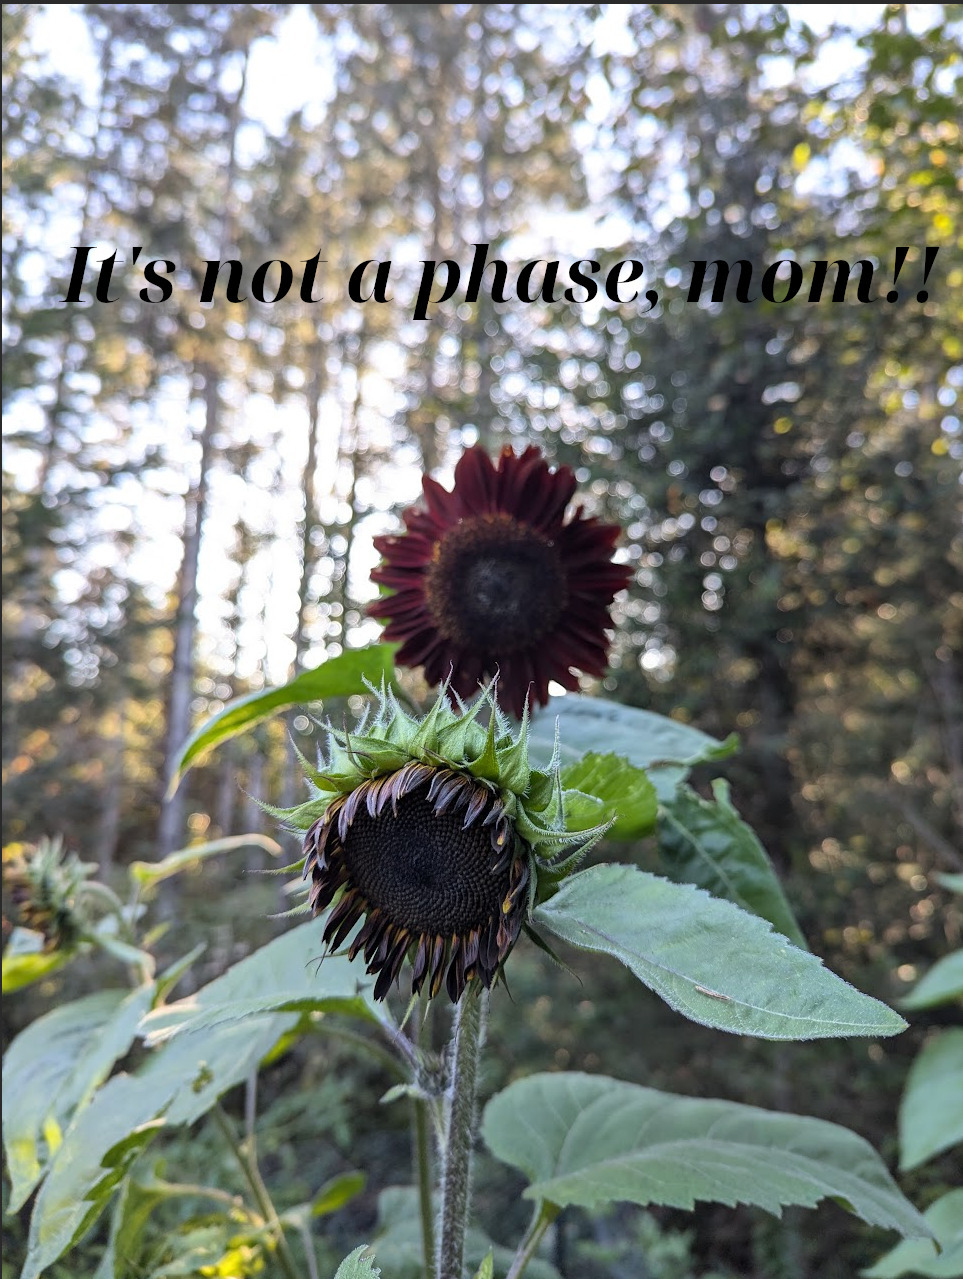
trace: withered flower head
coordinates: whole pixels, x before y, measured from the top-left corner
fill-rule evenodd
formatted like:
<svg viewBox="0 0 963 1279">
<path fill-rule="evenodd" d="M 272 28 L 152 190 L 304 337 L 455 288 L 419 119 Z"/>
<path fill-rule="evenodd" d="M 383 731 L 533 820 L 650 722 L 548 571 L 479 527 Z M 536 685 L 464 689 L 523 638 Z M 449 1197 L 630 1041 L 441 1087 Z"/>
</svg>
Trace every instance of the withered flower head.
<svg viewBox="0 0 963 1279">
<path fill-rule="evenodd" d="M 378 974 L 373 997 L 383 1000 L 408 958 L 412 960 L 412 990 L 437 995 L 443 987 L 456 1002 L 474 980 L 489 988 L 502 968 L 536 900 L 538 887 L 572 868 L 606 828 L 567 832 L 557 760 L 543 771 L 529 765 L 527 717 L 514 737 L 489 688 L 469 707 L 454 711 L 443 695 L 423 720 L 412 719 L 384 690 L 378 697 L 378 713 L 370 724 L 363 720 L 354 732 L 330 731 L 328 759 L 308 774 L 315 797 L 284 815 L 295 829 L 306 830 L 304 876 L 311 878 L 310 907 L 315 915 L 329 909 L 322 937 L 328 949 L 338 949 L 361 924 L 347 948 L 350 959 L 363 954 L 369 974 Z M 553 859 L 556 851 L 577 846 L 562 863 Z M 490 713 L 487 729 L 477 722 L 480 710 Z"/>
<path fill-rule="evenodd" d="M 481 447 L 468 448 L 456 466 L 454 488 L 450 493 L 427 475 L 423 480 L 425 509 L 409 508 L 403 516 L 408 532 L 374 539 L 385 561 L 371 576 L 394 593 L 370 604 L 368 614 L 387 620 L 384 638 L 403 642 L 396 660 L 402 665 L 423 666 L 427 681 L 436 684 L 446 679 L 456 694 L 471 697 L 484 677 L 497 674 L 500 703 L 520 719 L 531 690 L 539 703 L 546 704 L 550 679 L 571 690 L 579 686 L 573 669 L 600 677 L 606 668 L 609 607 L 616 592 L 628 584 L 630 569 L 610 561 L 619 527 L 583 515 L 580 506 L 565 523 L 565 511 L 576 490 L 575 474 L 566 466 L 551 472 L 540 451 L 531 445 L 519 457 L 507 446 L 495 466 Z"/>
</svg>

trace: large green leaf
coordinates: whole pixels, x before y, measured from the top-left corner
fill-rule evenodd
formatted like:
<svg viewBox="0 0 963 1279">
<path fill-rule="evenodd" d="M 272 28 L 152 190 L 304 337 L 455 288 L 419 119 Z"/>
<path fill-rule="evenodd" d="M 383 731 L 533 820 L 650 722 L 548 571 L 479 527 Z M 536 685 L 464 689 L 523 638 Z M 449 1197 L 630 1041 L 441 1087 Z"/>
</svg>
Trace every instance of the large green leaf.
<svg viewBox="0 0 963 1279">
<path fill-rule="evenodd" d="M 182 748 L 170 790 L 175 790 L 185 772 L 216 746 L 250 729 L 279 710 L 328 698 L 362 694 L 368 691 L 367 683 L 379 685 L 382 680 L 391 681 L 394 673 L 393 656 L 397 645 L 379 644 L 360 649 L 349 649 L 311 670 L 303 672 L 287 684 L 235 699 L 200 727 Z"/>
<path fill-rule="evenodd" d="M 712 784 L 716 803 L 705 801 L 689 787 L 681 786 L 673 799 L 663 805 L 659 818 L 659 856 L 666 876 L 674 881 L 692 883 L 769 921 L 780 932 L 801 949 L 808 948 L 765 850 L 754 833 L 730 803 L 728 783 L 718 780 Z"/>
<path fill-rule="evenodd" d="M 184 1034 L 152 1053 L 136 1075 L 118 1075 L 109 1080 L 73 1121 L 41 1187 L 32 1213 L 27 1262 L 22 1279 L 32 1279 L 78 1240 L 108 1204 L 130 1164 L 164 1124 L 189 1124 L 205 1113 L 224 1092 L 247 1078 L 282 1035 L 294 1024 L 295 1016 L 272 1015 L 252 1018 L 248 1024 L 218 1026 L 200 1034 Z"/>
<path fill-rule="evenodd" d="M 3 1062 L 3 1138 L 12 1185 L 10 1211 L 19 1209 L 38 1184 L 49 1161 L 61 1144 L 63 1131 L 75 1110 L 85 1104 L 110 1072 L 114 1063 L 128 1051 L 141 1017 L 151 1004 L 152 988 L 146 985 L 132 993 L 124 990 L 106 990 L 56 1008 L 33 1021 L 10 1045 Z"/>
<path fill-rule="evenodd" d="M 899 1113 L 900 1167 L 904 1172 L 913 1169 L 935 1155 L 963 1141 L 963 1028 L 950 1028 L 935 1034 L 917 1056 L 910 1070 Z"/>
<path fill-rule="evenodd" d="M 902 1006 L 911 1010 L 924 1010 L 952 1002 L 963 1000 L 963 950 L 957 950 L 939 960 L 920 980 L 913 989 L 901 1002 Z"/>
<path fill-rule="evenodd" d="M 566 765 L 561 772 L 562 786 L 578 793 L 566 798 L 565 814 L 568 827 L 575 832 L 612 820 L 609 835 L 622 839 L 636 838 L 652 831 L 655 825 L 657 810 L 657 798 L 655 788 L 643 770 L 617 755 L 590 752 L 577 761 Z"/>
<path fill-rule="evenodd" d="M 675 884 L 628 865 L 601 865 L 579 872 L 564 882 L 559 892 L 534 912 L 535 922 L 580 949 L 608 953 L 618 958 L 675 1010 L 706 1026 L 773 1039 L 805 1039 L 834 1036 L 894 1034 L 906 1027 L 903 1018 L 876 1000 L 862 994 L 825 968 L 817 957 L 793 946 L 764 920 L 689 884 Z"/>
<path fill-rule="evenodd" d="M 21 1279 L 35 1279 L 80 1237 L 105 1208 L 115 1186 L 141 1149 L 151 1140 L 157 1128 L 156 1117 L 165 1105 L 166 1098 L 156 1096 L 135 1076 L 119 1075 L 109 1080 L 92 1101 L 74 1120 L 40 1190 L 32 1213 L 28 1243 L 28 1253 Z"/>
<path fill-rule="evenodd" d="M 380 1015 L 371 997 L 372 979 L 366 977 L 362 966 L 350 963 L 342 954 L 321 960 L 323 921 L 311 921 L 289 930 L 237 963 L 220 976 L 191 996 L 154 1010 L 144 1019 L 142 1030 L 152 1045 L 186 1031 L 197 1032 L 216 1025 L 246 1023 L 252 1016 L 283 1012 L 341 1012 L 377 1022 Z"/>
<path fill-rule="evenodd" d="M 697 1201 L 756 1205 L 778 1216 L 783 1205 L 813 1206 L 831 1197 L 865 1221 L 915 1238 L 932 1235 L 917 1210 L 904 1198 L 873 1148 L 860 1136 L 823 1120 L 773 1112 L 730 1102 L 675 1096 L 610 1078 L 576 1073 L 537 1074 L 514 1083 L 491 1100 L 483 1113 L 482 1135 L 493 1155 L 522 1171 L 530 1183 L 524 1197 L 560 1206 L 579 1205 L 588 1208 L 615 1201 L 692 1209 Z"/>
<path fill-rule="evenodd" d="M 530 755 L 535 763 L 544 765 L 552 758 L 557 718 L 562 764 L 574 762 L 587 752 L 613 753 L 646 770 L 661 800 L 670 798 L 691 767 L 698 763 L 727 756 L 736 749 L 737 739 L 733 736 L 723 743 L 690 726 L 651 712 L 597 698 L 570 693 L 549 699 L 547 707 L 534 715 L 530 737 Z"/>
<path fill-rule="evenodd" d="M 904 1240 L 882 1258 L 872 1267 L 861 1272 L 865 1279 L 899 1279 L 903 1276 L 923 1276 L 927 1279 L 959 1279 L 963 1272 L 963 1188 L 950 1191 L 934 1202 L 924 1213 L 924 1218 L 934 1233 L 941 1248 L 939 1253 L 931 1240 Z"/>
</svg>

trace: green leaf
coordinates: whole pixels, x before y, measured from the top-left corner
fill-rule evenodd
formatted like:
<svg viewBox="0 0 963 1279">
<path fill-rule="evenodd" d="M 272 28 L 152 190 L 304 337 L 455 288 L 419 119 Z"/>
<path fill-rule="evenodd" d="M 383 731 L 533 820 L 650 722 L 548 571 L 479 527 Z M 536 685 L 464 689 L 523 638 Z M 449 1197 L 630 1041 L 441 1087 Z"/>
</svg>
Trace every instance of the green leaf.
<svg viewBox="0 0 963 1279">
<path fill-rule="evenodd" d="M 29 1264 L 23 1279 L 31 1279 L 74 1243 L 106 1206 L 135 1153 L 149 1141 L 159 1124 L 190 1124 L 205 1113 L 224 1092 L 247 1078 L 274 1046 L 297 1023 L 299 1010 L 337 1010 L 375 1019 L 369 1000 L 358 993 L 358 969 L 339 956 L 325 961 L 318 970 L 320 923 L 289 931 L 240 962 L 189 998 L 156 1010 L 140 1020 L 140 1030 L 157 1046 L 135 1075 L 112 1078 L 70 1126 L 38 1196 L 31 1224 Z M 101 1161 L 113 1157 L 117 1165 L 105 1171 Z"/>
<path fill-rule="evenodd" d="M 158 1128 L 156 1117 L 164 1107 L 165 1098 L 152 1096 L 138 1077 L 119 1075 L 109 1080 L 87 1107 L 76 1116 L 39 1192 L 31 1218 L 27 1257 L 21 1279 L 35 1279 L 85 1233 L 110 1201 L 114 1188 L 139 1152 L 149 1143 Z M 105 1160 L 112 1160 L 112 1167 L 104 1168 Z"/>
<path fill-rule="evenodd" d="M 375 1022 L 380 1021 L 370 994 L 372 983 L 359 965 L 350 963 L 345 956 L 330 956 L 321 961 L 323 921 L 312 921 L 284 933 L 239 962 L 195 994 L 154 1010 L 142 1022 L 142 1031 L 153 1045 L 186 1031 L 198 1031 L 225 1024 L 240 1024 L 255 1016 L 283 1012 L 341 1012 Z"/>
<path fill-rule="evenodd" d="M 374 1263 L 374 1253 L 369 1245 L 361 1245 L 342 1261 L 333 1279 L 380 1279 L 381 1271 Z"/>
<path fill-rule="evenodd" d="M 45 953 L 9 955 L 5 954 L 2 959 L 2 993 L 6 994 L 15 992 L 35 982 L 51 975 L 64 966 L 74 957 L 61 951 Z"/>
<path fill-rule="evenodd" d="M 764 920 L 688 884 L 675 884 L 630 866 L 601 865 L 579 872 L 564 882 L 559 892 L 534 912 L 534 922 L 581 949 L 612 954 L 677 1011 L 697 1022 L 720 1029 L 772 1039 L 805 1039 L 833 1036 L 894 1034 L 906 1027 L 901 1017 L 878 1001 L 860 993 L 824 967 L 817 957 L 793 946 Z"/>
<path fill-rule="evenodd" d="M 882 1258 L 872 1267 L 861 1272 L 867 1279 L 899 1279 L 903 1275 L 923 1276 L 927 1279 L 959 1279 L 963 1272 L 963 1189 L 954 1189 L 945 1194 L 931 1205 L 923 1215 L 942 1249 L 939 1254 L 931 1240 L 904 1240 Z"/>
<path fill-rule="evenodd" d="M 563 696 L 551 698 L 547 706 L 533 717 L 530 741 L 530 754 L 533 762 L 545 766 L 550 761 L 554 749 L 556 717 L 558 722 L 562 765 L 575 762 L 586 752 L 613 753 L 646 770 L 660 799 L 669 799 L 694 764 L 729 756 L 736 748 L 739 740 L 733 735 L 723 743 L 690 726 L 645 710 L 626 706 L 603 699 L 569 693 Z"/>
<path fill-rule="evenodd" d="M 163 1125 L 190 1124 L 205 1113 L 224 1092 L 247 1078 L 282 1035 L 294 1024 L 294 1016 L 255 1016 L 245 1023 L 218 1026 L 201 1034 L 184 1033 L 152 1053 L 136 1074 L 113 1076 L 72 1122 L 41 1186 L 32 1215 L 26 1268 L 21 1279 L 34 1279 L 84 1234 L 106 1207 L 134 1159 Z"/>
<path fill-rule="evenodd" d="M 931 1037 L 916 1058 L 910 1070 L 899 1112 L 900 1168 L 904 1172 L 916 1167 L 935 1155 L 963 1141 L 963 1028 L 949 1028 Z"/>
<path fill-rule="evenodd" d="M 252 728 L 281 709 L 333 697 L 342 697 L 369 692 L 367 682 L 378 686 L 382 680 L 391 681 L 394 673 L 393 656 L 397 645 L 379 644 L 360 649 L 348 649 L 311 670 L 303 672 L 287 684 L 235 699 L 196 731 L 181 750 L 177 771 L 171 782 L 169 793 L 175 791 L 185 772 L 216 746 Z"/>
<path fill-rule="evenodd" d="M 131 1174 L 124 1178 L 113 1206 L 107 1245 L 93 1279 L 124 1279 L 130 1272 L 132 1259 L 136 1257 L 139 1243 L 144 1229 L 159 1204 L 169 1197 L 167 1190 L 157 1185 L 141 1184 Z"/>
<path fill-rule="evenodd" d="M 44 952 L 44 936 L 37 931 L 18 927 L 14 929 L 0 962 L 2 970 L 2 994 L 12 993 L 48 976 L 65 966 L 75 955 L 62 950 Z"/>
<path fill-rule="evenodd" d="M 664 873 L 673 881 L 694 884 L 765 919 L 799 948 L 807 949 L 805 940 L 797 924 L 765 850 L 754 833 L 730 803 L 728 786 L 722 779 L 712 783 L 716 803 L 705 801 L 687 786 L 680 787 L 673 799 L 663 806 L 659 820 L 659 853 Z"/>
<path fill-rule="evenodd" d="M 903 998 L 901 1006 L 910 1010 L 920 1010 L 927 1009 L 963 999 L 963 950 L 958 950 L 940 959 L 919 981 L 910 993 Z"/>
<path fill-rule="evenodd" d="M 494 1279 L 494 1255 L 492 1250 L 489 1250 L 482 1262 L 475 1275 L 475 1279 Z"/>
<path fill-rule="evenodd" d="M 512 1084 L 490 1101 L 484 1112 L 481 1135 L 496 1158 L 521 1170 L 530 1182 L 524 1197 L 562 1207 L 574 1204 L 590 1208 L 609 1202 L 656 1204 L 691 1210 L 697 1201 L 755 1205 L 778 1216 L 783 1205 L 814 1206 L 830 1197 L 870 1224 L 900 1231 L 906 1237 L 928 1237 L 931 1233 L 918 1211 L 904 1198 L 875 1151 L 862 1137 L 832 1123 L 729 1102 L 676 1096 L 610 1078 L 576 1073 L 538 1074 Z"/>
<path fill-rule="evenodd" d="M 182 977 L 190 968 L 194 962 L 206 950 L 206 942 L 200 942 L 187 953 L 176 960 L 157 977 L 155 1003 L 164 1000 L 167 996 L 177 985 Z"/>
<path fill-rule="evenodd" d="M 141 1017 L 149 1007 L 153 988 L 146 986 L 132 992 L 110 989 L 58 1007 L 33 1021 L 10 1045 L 3 1062 L 3 1138 L 12 1185 L 10 1211 L 18 1211 L 42 1178 L 44 1170 L 62 1141 L 63 1131 L 76 1110 L 86 1104 L 118 1059 L 128 1051 Z"/>
<path fill-rule="evenodd" d="M 657 803 L 655 788 L 643 770 L 618 755 L 590 752 L 577 761 L 565 766 L 560 774 L 563 787 L 580 793 L 575 797 L 566 796 L 565 813 L 569 830 L 581 830 L 614 819 L 608 834 L 616 838 L 627 839 L 648 834 L 655 826 Z M 592 802 L 579 808 L 582 797 L 589 797 Z"/>
<path fill-rule="evenodd" d="M 128 871 L 132 881 L 141 888 L 155 885 L 187 869 L 193 869 L 209 858 L 224 853 L 247 847 L 261 847 L 275 857 L 282 852 L 281 846 L 274 840 L 260 834 L 252 833 L 198 844 L 175 852 L 155 864 L 138 860 L 129 864 Z"/>
<path fill-rule="evenodd" d="M 338 1210 L 363 1191 L 367 1180 L 365 1172 L 354 1171 L 342 1174 L 331 1179 L 322 1186 L 311 1203 L 311 1216 L 316 1217 L 330 1214 Z"/>
</svg>

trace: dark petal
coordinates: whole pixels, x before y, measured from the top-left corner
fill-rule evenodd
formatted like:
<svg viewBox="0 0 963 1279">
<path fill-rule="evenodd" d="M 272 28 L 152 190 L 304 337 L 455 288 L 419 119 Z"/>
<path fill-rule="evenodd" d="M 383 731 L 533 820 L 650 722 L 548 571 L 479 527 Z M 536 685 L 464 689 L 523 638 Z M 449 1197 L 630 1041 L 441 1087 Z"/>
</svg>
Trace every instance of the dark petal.
<svg viewBox="0 0 963 1279">
<path fill-rule="evenodd" d="M 305 862 L 302 874 L 302 879 L 306 879 L 311 872 L 315 862 L 319 857 L 319 839 L 326 820 L 322 817 L 313 823 L 306 833 L 302 845 L 302 850 L 305 855 Z"/>
<path fill-rule="evenodd" d="M 427 970 L 430 943 L 430 939 L 423 935 L 419 941 L 413 965 L 412 976 L 412 991 L 416 994 L 420 993 Z"/>
<path fill-rule="evenodd" d="M 476 928 L 469 932 L 463 943 L 466 965 L 474 965 L 478 962 L 480 943 L 480 929 Z"/>
<path fill-rule="evenodd" d="M 427 795 L 427 800 L 429 804 L 433 804 L 441 788 L 453 779 L 460 781 L 462 780 L 461 776 L 450 769 L 435 769 Z"/>
<path fill-rule="evenodd" d="M 542 531 L 555 531 L 561 528 L 565 510 L 575 492 L 577 479 L 568 467 L 562 467 L 552 473 L 537 447 L 529 446 L 519 459 L 503 454 L 499 468 L 516 472 L 506 486 L 506 499 L 511 492 L 511 503 L 502 507 L 526 523 Z"/>
<path fill-rule="evenodd" d="M 482 822 L 483 827 L 495 825 L 505 812 L 504 804 L 500 798 L 495 795 L 491 809 Z"/>
<path fill-rule="evenodd" d="M 429 997 L 434 998 L 440 989 L 445 967 L 446 939 L 441 936 L 437 936 L 434 943 L 429 970 Z"/>
<path fill-rule="evenodd" d="M 426 781 L 433 771 L 432 766 L 416 761 L 411 761 L 400 770 L 397 775 L 401 780 L 398 785 L 397 796 L 399 800 Z"/>
<path fill-rule="evenodd" d="M 497 509 L 497 484 L 495 468 L 484 449 L 476 445 L 465 451 L 455 468 L 453 493 L 458 499 L 459 515 L 463 518 L 478 514 L 489 514 Z"/>
<path fill-rule="evenodd" d="M 378 601 L 378 615 L 392 619 L 398 622 L 405 622 L 413 619 L 422 618 L 428 622 L 429 616 L 421 577 L 413 585 L 409 574 L 395 593 Z"/>
<path fill-rule="evenodd" d="M 384 960 L 369 964 L 367 971 L 372 974 L 380 968 L 380 975 L 376 984 L 374 994 L 375 999 L 384 999 L 391 986 L 397 979 L 411 943 L 410 933 L 406 930 L 397 929 L 391 938 L 391 943 Z"/>
<path fill-rule="evenodd" d="M 375 985 L 373 996 L 376 1000 L 383 1000 L 398 977 L 407 947 L 408 938 L 406 933 L 394 939 L 394 944 L 388 954 Z M 368 966 L 369 974 L 377 971 L 376 966 Z"/>
<path fill-rule="evenodd" d="M 366 904 L 353 890 L 349 890 L 331 913 L 322 937 L 332 950 L 337 950 L 364 913 Z"/>
<path fill-rule="evenodd" d="M 313 841 L 314 847 L 306 862 L 306 871 L 310 863 L 311 870 L 324 871 L 331 860 L 337 856 L 337 837 L 336 824 L 330 819 L 338 812 L 334 805 L 340 805 L 340 801 L 335 801 L 329 807 L 324 817 L 311 830 L 316 832 Z"/>
<path fill-rule="evenodd" d="M 504 960 L 510 952 L 516 940 L 520 926 L 520 918 L 516 919 L 510 915 L 503 915 L 499 923 L 498 934 L 498 950 L 500 962 Z"/>
<path fill-rule="evenodd" d="M 456 492 L 450 492 L 429 476 L 425 476 L 422 481 L 424 497 L 430 513 L 434 516 L 435 520 L 445 526 L 456 522 L 460 514 L 458 498 Z"/>
<path fill-rule="evenodd" d="M 320 914 L 330 903 L 340 888 L 347 880 L 347 871 L 340 865 L 325 876 L 317 876 L 314 880 L 309 896 L 309 905 L 314 915 Z"/>
<path fill-rule="evenodd" d="M 370 781 L 366 784 L 368 788 L 365 798 L 367 812 L 372 819 L 379 816 L 383 808 L 390 797 L 388 791 L 391 775 L 389 774 L 375 780 Z"/>
<path fill-rule="evenodd" d="M 455 812 L 468 803 L 472 796 L 473 790 L 472 784 L 463 776 L 457 775 L 439 787 L 435 797 L 434 808 L 436 815 L 440 815 L 450 809 Z"/>
<path fill-rule="evenodd" d="M 494 876 L 500 875 L 510 864 L 514 855 L 514 851 L 510 845 L 502 850 L 500 854 L 491 866 L 491 874 Z"/>
<path fill-rule="evenodd" d="M 455 937 L 452 944 L 450 961 L 447 973 L 446 987 L 451 1002 L 457 1002 L 465 990 L 465 958 L 460 937 Z"/>
<path fill-rule="evenodd" d="M 483 973 L 494 974 L 500 961 L 498 940 L 501 922 L 497 917 L 483 927 L 479 942 L 479 964 Z"/>
<path fill-rule="evenodd" d="M 467 828 L 476 822 L 488 803 L 491 797 L 490 793 L 482 787 L 475 787 L 467 806 L 463 829 Z"/>
<path fill-rule="evenodd" d="M 497 821 L 491 834 L 491 843 L 494 850 L 499 851 L 511 847 L 511 823 L 507 815 L 503 813 Z"/>
<path fill-rule="evenodd" d="M 375 907 L 369 914 L 362 927 L 352 942 L 348 955 L 349 960 L 354 960 L 357 954 L 363 951 L 374 950 L 378 943 L 381 931 L 386 922 L 382 913 Z"/>
<path fill-rule="evenodd" d="M 426 618 L 426 624 L 417 630 L 406 631 L 399 627 L 396 631 L 393 623 L 385 628 L 384 635 L 394 639 L 403 639 L 404 642 L 395 659 L 398 664 L 412 666 L 423 665 L 427 668 L 435 651 L 440 655 L 438 659 L 447 664 L 451 660 L 444 641 L 433 624 L 428 623 Z"/>
<path fill-rule="evenodd" d="M 347 839 L 349 828 L 364 798 L 368 783 L 363 781 L 346 797 L 338 817 L 338 833 L 342 844 Z"/>
<path fill-rule="evenodd" d="M 434 539 L 422 533 L 410 531 L 402 536 L 381 536 L 373 539 L 375 547 L 391 566 L 402 568 L 419 568 L 430 562 L 434 544 Z M 380 566 L 377 572 L 384 572 L 386 566 Z"/>
</svg>

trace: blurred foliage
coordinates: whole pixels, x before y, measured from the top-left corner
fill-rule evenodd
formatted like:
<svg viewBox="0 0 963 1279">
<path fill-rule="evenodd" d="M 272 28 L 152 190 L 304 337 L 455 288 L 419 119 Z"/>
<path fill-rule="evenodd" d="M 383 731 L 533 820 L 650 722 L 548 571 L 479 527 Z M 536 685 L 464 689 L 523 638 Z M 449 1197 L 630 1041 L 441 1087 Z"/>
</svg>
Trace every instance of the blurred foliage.
<svg viewBox="0 0 963 1279">
<path fill-rule="evenodd" d="M 4 407 L 10 424 L 3 476 L 4 842 L 56 837 L 109 880 L 156 854 L 177 613 L 198 618 L 188 676 L 194 721 L 376 633 L 363 617 L 371 539 L 417 491 L 416 467 L 443 468 L 462 443 L 534 442 L 575 469 L 589 505 L 622 523 L 636 581 L 620 605 L 608 696 L 744 742 L 739 754 L 696 775 L 699 788 L 724 771 L 737 807 L 770 853 L 811 946 L 857 987 L 893 1001 L 961 939 L 960 911 L 936 875 L 963 870 L 963 606 L 959 492 L 963 379 L 959 85 L 963 5 L 875 6 L 857 31 L 840 15 L 817 29 L 785 5 L 81 5 L 90 74 L 71 74 L 41 51 L 45 6 L 4 5 Z M 781 1045 L 721 1037 L 675 1018 L 617 966 L 564 957 L 585 977 L 584 992 L 533 949 L 519 947 L 508 998 L 496 1000 L 485 1086 L 554 1065 L 818 1115 L 856 1128 L 896 1163 L 896 1111 L 909 1066 L 928 1032 L 952 1020 L 954 1009 L 921 1010 L 895 1042 Z M 264 1148 L 281 1203 L 294 1203 L 347 1165 L 375 1169 L 366 1189 L 330 1227 L 330 1269 L 376 1222 L 379 1190 L 406 1180 L 407 1134 L 377 1068 L 308 1036 L 264 1076 L 262 1101 L 286 1138 Z M 844 1279 L 879 1256 L 887 1242 L 825 1206 L 807 1226 L 710 1208 L 696 1217 L 614 1214 L 601 1234 L 576 1212 L 563 1216 L 552 1246 L 562 1275 L 621 1275 L 644 1252 L 651 1273 Z M 457 302 L 417 325 L 405 304 L 419 259 L 470 259 L 472 243 L 491 243 L 490 257 L 563 256 L 542 233 L 569 218 L 583 257 L 643 259 L 660 310 Z M 190 982 L 203 983 L 274 933 L 268 914 L 288 907 L 273 883 L 219 860 L 201 864 L 160 897 L 162 964 L 205 942 Z M 289 804 L 296 792 L 285 728 L 310 755 L 317 726 L 304 714 L 228 744 L 187 782 L 186 828 L 194 843 L 265 827 L 249 795 Z M 329 260 L 323 304 L 196 304 L 195 270 L 207 258 L 302 261 L 320 249 Z M 282 126 L 265 122 L 244 90 L 274 38 L 293 20 L 318 43 L 317 77 Z M 685 301 L 693 259 L 802 263 L 807 287 L 791 302 Z M 63 998 L 99 989 L 105 957 L 98 951 L 8 1002 L 5 1039 Z M 73 243 L 117 247 L 116 304 L 63 307 Z M 806 302 L 812 260 L 872 262 L 874 302 Z M 477 1174 L 483 1224 L 500 1243 L 525 1228 L 511 1179 L 483 1161 Z M 396 260 L 395 302 L 357 307 L 332 284 L 364 258 Z M 170 303 L 139 301 L 127 260 L 132 245 L 181 268 Z M 903 1176 L 902 1187 L 924 1209 L 953 1184 L 945 1155 Z M 193 519 L 204 526 L 196 591 L 179 597 L 175 577 Z M 181 1139 L 213 1179 L 221 1153 L 204 1127 Z M 17 1218 L 4 1235 L 4 1277 L 16 1273 L 24 1235 Z M 633 842 L 616 855 L 658 869 L 651 843 Z M 940 246 L 921 304 L 924 245 Z M 216 386 L 217 430 L 204 433 L 210 386 Z M 890 305 L 896 246 L 910 247 Z"/>
</svg>

